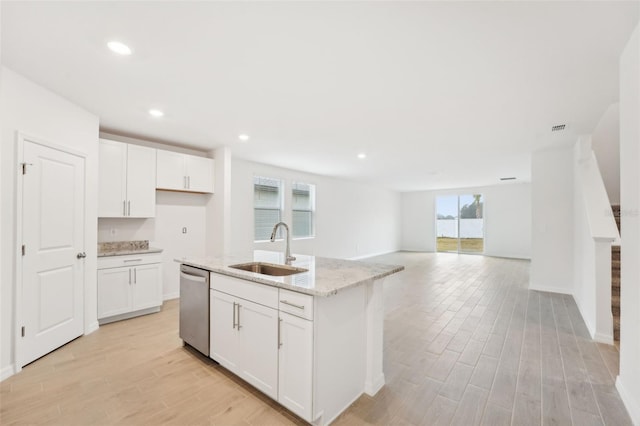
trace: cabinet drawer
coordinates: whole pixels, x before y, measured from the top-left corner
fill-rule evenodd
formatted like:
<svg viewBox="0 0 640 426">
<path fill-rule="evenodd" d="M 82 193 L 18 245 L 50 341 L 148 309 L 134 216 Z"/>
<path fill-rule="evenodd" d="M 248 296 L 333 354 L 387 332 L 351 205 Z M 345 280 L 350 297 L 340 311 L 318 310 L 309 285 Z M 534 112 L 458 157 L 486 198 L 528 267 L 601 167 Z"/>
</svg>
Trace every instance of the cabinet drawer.
<svg viewBox="0 0 640 426">
<path fill-rule="evenodd" d="M 304 318 L 309 320 L 313 320 L 313 311 L 314 303 L 313 296 L 283 289 L 279 289 L 279 303 L 278 307 L 280 311 L 286 312 L 296 316 Z"/>
<path fill-rule="evenodd" d="M 99 257 L 97 263 L 97 270 L 103 269 L 121 267 L 137 266 L 143 264 L 162 263 L 162 257 L 161 253 L 155 253 L 149 254 L 145 253 L 145 254 L 132 255 L 110 256 Z"/>
<path fill-rule="evenodd" d="M 275 309 L 278 309 L 278 289 L 269 285 L 254 283 L 249 281 L 211 272 L 210 275 L 210 288 L 219 291 Z"/>
</svg>

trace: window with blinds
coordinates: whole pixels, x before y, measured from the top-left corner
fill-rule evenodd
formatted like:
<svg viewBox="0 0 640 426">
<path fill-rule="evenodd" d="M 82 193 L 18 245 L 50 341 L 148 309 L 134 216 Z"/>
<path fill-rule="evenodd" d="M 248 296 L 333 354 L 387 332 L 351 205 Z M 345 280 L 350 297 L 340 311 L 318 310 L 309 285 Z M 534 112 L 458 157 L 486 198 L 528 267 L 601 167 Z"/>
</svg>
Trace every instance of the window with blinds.
<svg viewBox="0 0 640 426">
<path fill-rule="evenodd" d="M 254 217 L 255 241 L 269 240 L 274 226 L 282 220 L 282 181 L 277 179 L 256 176 L 254 179 Z M 278 240 L 283 237 L 280 229 L 277 235 Z"/>
<path fill-rule="evenodd" d="M 315 185 L 302 183 L 292 183 L 292 236 L 300 238 L 303 237 L 313 237 L 315 234 L 314 224 L 315 206 Z"/>
</svg>

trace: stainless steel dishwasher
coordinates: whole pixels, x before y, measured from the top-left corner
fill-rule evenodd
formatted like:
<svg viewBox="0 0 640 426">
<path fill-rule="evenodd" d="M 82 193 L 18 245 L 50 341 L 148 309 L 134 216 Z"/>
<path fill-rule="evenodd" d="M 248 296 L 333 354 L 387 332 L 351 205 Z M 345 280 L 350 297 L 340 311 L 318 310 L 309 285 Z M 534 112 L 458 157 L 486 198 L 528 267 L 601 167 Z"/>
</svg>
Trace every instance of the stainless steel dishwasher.
<svg viewBox="0 0 640 426">
<path fill-rule="evenodd" d="M 209 304 L 210 298 L 209 291 L 209 271 L 185 265 L 181 265 L 180 274 L 180 302 L 179 325 L 179 335 L 183 342 L 191 346 L 205 355 L 209 356 Z"/>
</svg>

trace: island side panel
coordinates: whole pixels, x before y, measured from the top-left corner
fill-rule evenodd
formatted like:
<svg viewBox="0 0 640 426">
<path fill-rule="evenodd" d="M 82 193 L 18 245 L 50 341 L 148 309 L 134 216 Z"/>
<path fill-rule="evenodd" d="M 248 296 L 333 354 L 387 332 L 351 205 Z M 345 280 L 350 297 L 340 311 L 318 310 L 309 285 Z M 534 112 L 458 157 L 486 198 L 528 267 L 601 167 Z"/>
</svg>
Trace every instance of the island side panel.
<svg viewBox="0 0 640 426">
<path fill-rule="evenodd" d="M 313 412 L 314 424 L 321 425 L 328 424 L 360 397 L 364 391 L 366 368 L 366 341 L 365 286 L 357 286 L 339 292 L 335 295 L 327 297 L 316 297 L 314 321 L 315 347 L 314 395 Z"/>
<path fill-rule="evenodd" d="M 383 339 L 384 317 L 383 288 L 384 279 L 372 280 L 364 286 L 365 290 L 366 304 L 365 308 L 366 320 L 366 375 L 364 392 L 373 397 L 385 384 L 385 379 L 383 369 Z"/>
</svg>

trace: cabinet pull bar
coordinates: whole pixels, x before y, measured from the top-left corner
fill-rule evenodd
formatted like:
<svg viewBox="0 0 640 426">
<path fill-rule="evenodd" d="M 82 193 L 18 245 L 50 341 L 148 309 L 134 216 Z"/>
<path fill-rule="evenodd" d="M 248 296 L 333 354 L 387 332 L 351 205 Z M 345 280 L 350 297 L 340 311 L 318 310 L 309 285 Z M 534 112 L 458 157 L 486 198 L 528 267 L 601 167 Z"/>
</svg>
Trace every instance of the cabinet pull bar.
<svg viewBox="0 0 640 426">
<path fill-rule="evenodd" d="M 129 269 L 128 273 L 129 271 L 129 284 L 131 284 L 131 269 Z"/>
<path fill-rule="evenodd" d="M 305 306 L 304 305 L 300 305 L 289 302 L 286 300 L 280 300 L 280 303 L 282 303 L 296 308 L 304 310 L 305 308 Z"/>
<path fill-rule="evenodd" d="M 282 319 L 280 318 L 278 318 L 278 328 L 277 332 L 278 338 L 277 336 L 278 345 L 278 349 L 282 347 L 281 336 L 281 327 Z"/>
<path fill-rule="evenodd" d="M 233 327 L 231 328 L 235 329 L 236 327 L 236 302 L 233 302 Z"/>
<path fill-rule="evenodd" d="M 138 269 L 134 268 L 134 284 L 137 284 L 137 270 Z"/>
<path fill-rule="evenodd" d="M 187 176 L 187 189 L 190 189 L 190 176 Z"/>
<path fill-rule="evenodd" d="M 122 261 L 124 262 L 130 262 L 141 261 L 144 259 L 140 258 L 137 258 L 133 259 L 126 259 Z"/>
<path fill-rule="evenodd" d="M 240 324 L 240 310 L 241 306 L 238 302 L 237 307 L 237 326 L 238 330 L 240 330 L 242 326 Z"/>
<path fill-rule="evenodd" d="M 128 211 L 127 215 L 130 216 L 131 216 L 130 209 L 131 211 L 130 207 L 131 203 L 129 200 L 127 203 L 128 207 Z"/>
<path fill-rule="evenodd" d="M 123 216 L 126 216 L 126 200 L 123 200 Z"/>
<path fill-rule="evenodd" d="M 185 176 L 183 176 L 183 188 L 186 189 L 187 189 L 187 177 Z"/>
</svg>

